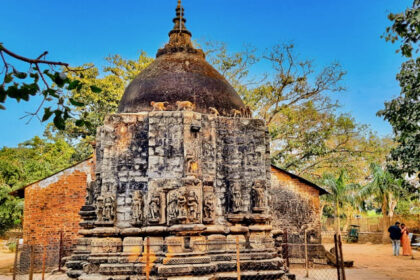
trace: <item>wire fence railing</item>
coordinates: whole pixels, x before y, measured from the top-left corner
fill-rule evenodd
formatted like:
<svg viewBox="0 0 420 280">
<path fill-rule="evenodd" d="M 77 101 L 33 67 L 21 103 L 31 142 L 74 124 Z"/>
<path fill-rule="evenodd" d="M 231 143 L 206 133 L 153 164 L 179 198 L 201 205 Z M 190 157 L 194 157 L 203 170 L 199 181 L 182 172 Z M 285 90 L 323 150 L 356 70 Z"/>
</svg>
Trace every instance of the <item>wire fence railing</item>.
<svg viewBox="0 0 420 280">
<path fill-rule="evenodd" d="M 46 244 L 16 244 L 15 257 L 13 269 L 13 280 L 25 279 L 33 280 L 36 273 L 37 277 L 35 278 L 44 280 L 46 274 L 52 271 L 59 271 L 64 272 L 65 257 L 70 255 L 74 247 L 63 244 L 62 235 L 61 233 L 58 241 L 51 241 Z"/>
<path fill-rule="evenodd" d="M 341 243 L 341 237 L 337 234 L 332 249 L 327 251 L 322 244 L 309 243 L 306 238 L 301 242 L 288 242 L 286 233 L 282 235 L 281 242 L 273 242 L 272 238 L 264 239 L 247 239 L 239 235 L 229 240 L 209 240 L 205 238 L 189 238 L 184 237 L 173 240 L 166 240 L 149 237 L 140 238 L 129 246 L 116 245 L 94 248 L 94 243 L 89 254 L 89 261 L 90 265 L 83 268 L 86 273 L 100 274 L 109 279 L 121 278 L 128 279 L 163 279 L 170 277 L 196 277 L 212 275 L 217 275 L 217 279 L 234 279 L 271 280 L 300 279 L 345 280 Z M 13 279 L 24 279 L 33 280 L 36 273 L 36 279 L 44 279 L 45 274 L 53 270 L 63 270 L 65 256 L 71 255 L 71 249 L 64 246 L 61 242 L 44 245 L 18 245 L 17 250 Z"/>
</svg>

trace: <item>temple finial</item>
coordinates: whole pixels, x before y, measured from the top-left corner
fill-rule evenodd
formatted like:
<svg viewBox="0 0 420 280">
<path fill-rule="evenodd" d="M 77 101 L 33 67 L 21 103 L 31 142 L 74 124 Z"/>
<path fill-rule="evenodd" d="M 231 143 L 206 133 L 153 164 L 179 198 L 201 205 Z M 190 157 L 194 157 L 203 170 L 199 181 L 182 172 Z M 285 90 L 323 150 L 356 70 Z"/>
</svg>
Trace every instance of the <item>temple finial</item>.
<svg viewBox="0 0 420 280">
<path fill-rule="evenodd" d="M 173 19 L 174 25 L 173 29 L 169 32 L 169 36 L 174 33 L 183 33 L 187 34 L 191 36 L 191 32 L 187 30 L 187 29 L 185 26 L 186 20 L 184 16 L 184 7 L 183 9 L 181 0 L 178 0 L 178 4 L 176 10 L 176 17 Z"/>
</svg>

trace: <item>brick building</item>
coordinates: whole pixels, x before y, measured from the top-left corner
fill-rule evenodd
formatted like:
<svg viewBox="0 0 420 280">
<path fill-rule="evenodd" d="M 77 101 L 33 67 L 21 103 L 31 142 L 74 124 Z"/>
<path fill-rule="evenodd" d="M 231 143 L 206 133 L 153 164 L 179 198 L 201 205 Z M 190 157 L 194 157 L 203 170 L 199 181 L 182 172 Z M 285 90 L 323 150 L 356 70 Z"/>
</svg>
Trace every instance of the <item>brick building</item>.
<svg viewBox="0 0 420 280">
<path fill-rule="evenodd" d="M 15 194 L 24 198 L 23 239 L 27 249 L 31 245 L 35 245 L 35 250 L 43 250 L 43 246 L 46 246 L 48 261 L 52 265 L 57 263 L 61 238 L 62 243 L 63 255 L 68 255 L 76 240 L 78 235 L 80 218 L 79 213 L 80 208 L 84 205 L 86 196 L 86 187 L 94 178 L 94 159 L 90 158 L 41 180 L 37 181 L 18 190 Z"/>
<path fill-rule="evenodd" d="M 283 169 L 278 168 L 272 165 L 271 173 L 272 195 L 272 209 L 274 217 L 272 223 L 274 228 L 284 231 L 287 230 L 290 236 L 295 238 L 303 234 L 306 229 L 315 243 L 320 243 L 321 239 L 321 223 L 320 219 L 321 215 L 320 200 L 320 196 L 327 193 L 327 191 L 315 184 L 301 177 L 291 173 Z M 301 242 L 296 239 L 295 242 Z"/>
<path fill-rule="evenodd" d="M 86 187 L 94 179 L 94 158 L 90 158 L 50 176 L 26 186 L 18 191 L 18 195 L 25 198 L 24 209 L 23 234 L 24 243 L 38 245 L 59 243 L 60 232 L 63 232 L 64 247 L 71 247 L 75 242 L 79 228 L 80 219 L 79 212 L 82 205 L 84 205 L 86 194 Z M 286 230 L 291 234 L 301 234 L 304 229 L 309 229 L 314 237 L 320 238 L 321 229 L 320 220 L 320 195 L 327 193 L 324 189 L 305 179 L 272 165 L 271 171 L 272 197 L 273 227 L 282 231 Z"/>
</svg>

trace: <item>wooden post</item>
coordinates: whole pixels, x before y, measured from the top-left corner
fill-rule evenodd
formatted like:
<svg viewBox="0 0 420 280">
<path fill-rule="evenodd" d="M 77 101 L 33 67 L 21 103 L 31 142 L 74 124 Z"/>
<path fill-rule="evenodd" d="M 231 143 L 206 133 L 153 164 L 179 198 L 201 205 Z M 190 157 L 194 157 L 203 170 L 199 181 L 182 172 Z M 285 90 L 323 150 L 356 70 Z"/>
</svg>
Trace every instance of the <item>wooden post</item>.
<svg viewBox="0 0 420 280">
<path fill-rule="evenodd" d="M 335 234 L 334 235 L 334 245 L 336 260 L 337 275 L 337 279 L 339 280 L 343 280 L 341 278 L 341 274 L 339 260 L 338 243 L 337 233 Z"/>
<path fill-rule="evenodd" d="M 46 245 L 43 246 L 43 251 L 42 266 L 42 280 L 44 280 L 45 273 L 46 263 Z"/>
<path fill-rule="evenodd" d="M 288 237 L 287 230 L 285 230 L 283 236 L 283 241 L 284 245 L 283 250 L 284 257 L 286 260 L 286 265 L 288 269 L 290 265 L 289 261 L 288 244 Z"/>
<path fill-rule="evenodd" d="M 19 242 L 19 238 L 16 245 L 14 260 L 13 273 L 13 280 L 16 280 L 16 276 L 17 264 L 18 258 L 19 244 L 20 246 Z"/>
<path fill-rule="evenodd" d="M 34 248 L 33 246 L 35 245 L 30 245 L 30 263 L 29 276 L 29 280 L 33 280 L 34 261 Z"/>
<path fill-rule="evenodd" d="M 146 242 L 146 280 L 150 280 L 150 237 L 147 237 Z"/>
<path fill-rule="evenodd" d="M 342 244 L 341 235 L 339 235 L 338 238 L 339 245 L 340 257 L 340 263 L 342 275 L 342 280 L 346 280 L 345 273 L 344 264 L 344 260 L 342 248 Z"/>
<path fill-rule="evenodd" d="M 60 231 L 59 247 L 59 251 L 58 266 L 58 271 L 60 272 L 62 271 L 61 266 L 62 255 L 63 251 L 62 253 L 63 239 L 63 233 L 64 232 Z"/>
<path fill-rule="evenodd" d="M 239 236 L 236 236 L 236 257 L 237 273 L 237 279 L 240 280 L 241 280 L 240 264 L 240 260 L 239 243 Z"/>
<path fill-rule="evenodd" d="M 305 249 L 305 266 L 306 274 L 306 278 L 309 278 L 309 270 L 308 265 L 309 267 L 308 258 L 308 252 L 307 235 L 307 230 L 305 229 L 304 233 L 305 237 L 304 235 Z"/>
</svg>

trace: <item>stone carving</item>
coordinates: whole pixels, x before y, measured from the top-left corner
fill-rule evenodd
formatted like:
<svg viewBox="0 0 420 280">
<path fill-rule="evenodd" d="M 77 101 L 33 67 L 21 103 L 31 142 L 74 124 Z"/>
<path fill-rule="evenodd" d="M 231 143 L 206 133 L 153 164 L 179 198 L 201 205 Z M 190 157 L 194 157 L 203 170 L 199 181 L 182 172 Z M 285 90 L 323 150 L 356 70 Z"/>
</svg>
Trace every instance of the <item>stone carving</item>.
<svg viewBox="0 0 420 280">
<path fill-rule="evenodd" d="M 234 213 L 238 213 L 242 211 L 242 196 L 240 183 L 236 182 L 234 184 L 233 182 L 232 192 L 231 197 L 232 195 L 232 205 L 231 205 L 233 214 Z"/>
<path fill-rule="evenodd" d="M 132 224 L 135 225 L 142 225 L 143 221 L 143 208 L 144 204 L 143 199 L 143 195 L 141 191 L 135 191 L 133 192 L 132 207 Z"/>
<path fill-rule="evenodd" d="M 178 193 L 177 204 L 177 219 L 182 222 L 182 221 L 186 221 L 187 217 L 187 209 L 186 211 L 187 200 L 184 194 L 182 194 Z"/>
<path fill-rule="evenodd" d="M 168 213 L 168 217 L 169 221 L 176 221 L 178 214 L 178 199 L 177 194 L 178 193 L 174 192 L 169 195 L 169 199 L 167 205 Z"/>
<path fill-rule="evenodd" d="M 115 210 L 116 212 L 115 204 L 115 200 L 113 196 L 109 195 L 110 196 L 106 196 L 104 200 L 104 213 L 103 217 L 104 221 L 114 221 L 115 217 Z"/>
<path fill-rule="evenodd" d="M 96 208 L 97 220 L 101 222 L 102 220 L 103 222 L 104 206 L 104 200 L 103 196 L 99 196 L 97 199 Z"/>
<path fill-rule="evenodd" d="M 115 211 L 116 213 L 115 201 L 114 197 L 112 195 L 108 195 L 106 196 L 99 196 L 97 199 L 97 205 L 96 203 L 97 211 L 97 218 L 98 222 L 113 222 L 115 219 Z"/>
<path fill-rule="evenodd" d="M 155 223 L 159 223 L 160 219 L 160 196 L 157 194 L 155 194 L 151 199 L 149 205 L 149 222 L 154 224 Z"/>
<path fill-rule="evenodd" d="M 200 217 L 198 216 L 200 215 L 198 207 L 199 206 L 198 199 L 198 198 L 195 192 L 191 190 L 190 190 L 186 196 L 187 197 L 187 201 L 188 219 L 189 221 L 194 223 L 198 222 Z"/>
<path fill-rule="evenodd" d="M 251 199 L 252 211 L 255 212 L 259 213 L 264 211 L 265 209 L 265 189 L 262 183 L 258 181 L 257 181 L 252 188 L 251 193 Z"/>
<path fill-rule="evenodd" d="M 203 211 L 203 222 L 205 223 L 209 223 L 213 222 L 213 218 L 215 210 L 214 201 L 214 194 L 212 193 L 208 193 L 204 196 Z"/>
</svg>

